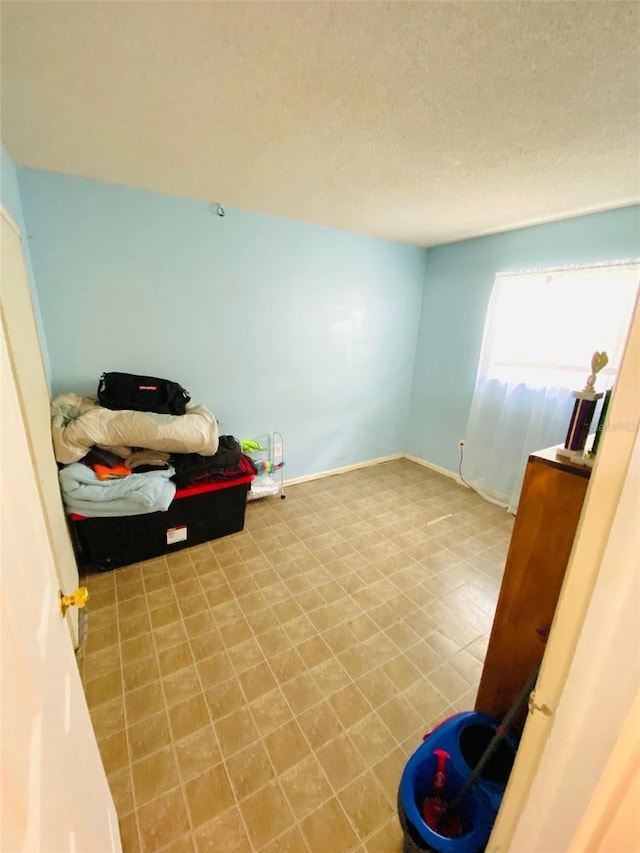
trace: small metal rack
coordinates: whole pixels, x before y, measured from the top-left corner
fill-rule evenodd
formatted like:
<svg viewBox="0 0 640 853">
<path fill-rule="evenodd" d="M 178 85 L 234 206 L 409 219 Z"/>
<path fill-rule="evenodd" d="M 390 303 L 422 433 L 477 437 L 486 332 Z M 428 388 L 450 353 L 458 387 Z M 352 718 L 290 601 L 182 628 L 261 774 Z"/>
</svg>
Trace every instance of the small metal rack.
<svg viewBox="0 0 640 853">
<path fill-rule="evenodd" d="M 285 500 L 284 481 L 284 439 L 282 433 L 277 430 L 271 433 L 258 436 L 255 440 L 263 449 L 248 452 L 247 455 L 251 458 L 258 469 L 258 473 L 254 479 L 247 497 L 250 501 L 270 496 L 279 495 L 281 499 Z"/>
</svg>

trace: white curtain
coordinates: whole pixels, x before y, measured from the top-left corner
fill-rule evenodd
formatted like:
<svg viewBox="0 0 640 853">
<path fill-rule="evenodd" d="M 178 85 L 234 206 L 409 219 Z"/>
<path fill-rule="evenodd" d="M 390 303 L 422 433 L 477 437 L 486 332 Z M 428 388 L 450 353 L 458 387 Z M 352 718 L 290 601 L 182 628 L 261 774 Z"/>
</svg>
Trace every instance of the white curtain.
<svg viewBox="0 0 640 853">
<path fill-rule="evenodd" d="M 636 260 L 610 264 L 513 273 L 497 274 L 489 305 L 475 389 L 466 432 L 462 475 L 467 482 L 487 497 L 508 507 L 511 512 L 516 510 L 528 454 L 564 442 L 574 402 L 570 392 L 583 389 L 591 370 L 591 358 L 595 351 L 606 351 L 610 362 L 596 377 L 596 391 L 603 391 L 612 387 L 622 354 L 640 277 L 640 264 Z M 598 408 L 592 426 L 594 431 L 599 412 Z"/>
</svg>

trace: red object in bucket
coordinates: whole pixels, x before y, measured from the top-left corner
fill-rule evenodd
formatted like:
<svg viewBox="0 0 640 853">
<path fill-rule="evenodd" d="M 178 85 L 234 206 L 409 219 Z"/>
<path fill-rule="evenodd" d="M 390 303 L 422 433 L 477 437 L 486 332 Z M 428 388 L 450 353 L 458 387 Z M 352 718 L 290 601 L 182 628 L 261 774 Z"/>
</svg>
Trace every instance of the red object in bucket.
<svg viewBox="0 0 640 853">
<path fill-rule="evenodd" d="M 456 809 L 449 809 L 448 805 L 443 798 L 446 781 L 446 763 L 451 757 L 445 750 L 437 749 L 433 753 L 437 759 L 437 765 L 434 775 L 431 796 L 426 798 L 422 806 L 422 815 L 426 823 L 432 830 L 445 837 L 456 838 L 463 834 L 462 823 Z"/>
</svg>

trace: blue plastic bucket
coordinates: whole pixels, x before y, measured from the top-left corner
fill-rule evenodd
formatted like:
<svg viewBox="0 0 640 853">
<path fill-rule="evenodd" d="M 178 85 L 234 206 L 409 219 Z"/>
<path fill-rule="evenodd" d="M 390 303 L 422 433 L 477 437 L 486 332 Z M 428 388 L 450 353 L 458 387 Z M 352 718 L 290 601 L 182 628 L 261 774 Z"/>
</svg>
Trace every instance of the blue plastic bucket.
<svg viewBox="0 0 640 853">
<path fill-rule="evenodd" d="M 475 853 L 483 848 L 491 831 L 493 812 L 488 797 L 482 789 L 474 786 L 468 793 L 456 809 L 462 824 L 463 834 L 456 838 L 452 838 L 439 834 L 427 824 L 422 816 L 422 805 L 431 792 L 437 764 L 432 745 L 425 741 L 410 759 L 405 768 L 400 785 L 400 798 L 408 825 L 413 831 L 409 833 L 416 843 L 427 845 L 426 849 L 432 848 L 441 853 Z M 445 787 L 443 793 L 443 800 L 450 802 L 466 780 L 453 769 L 449 760 L 447 766 Z"/>
<path fill-rule="evenodd" d="M 436 850 L 440 853 L 473 853 L 483 850 L 491 832 L 515 755 L 516 744 L 510 737 L 504 740 L 494 758 L 488 763 L 482 776 L 455 809 L 462 825 L 462 835 L 452 838 L 437 832 L 426 823 L 422 815 L 423 802 L 431 795 L 437 762 L 434 750 L 442 749 L 451 757 L 447 760 L 443 798 L 444 802 L 451 802 L 468 777 L 496 731 L 496 721 L 487 715 L 475 711 L 455 715 L 442 723 L 429 734 L 407 762 L 400 783 L 398 799 L 399 818 L 404 832 L 415 846 L 408 849 Z"/>
</svg>

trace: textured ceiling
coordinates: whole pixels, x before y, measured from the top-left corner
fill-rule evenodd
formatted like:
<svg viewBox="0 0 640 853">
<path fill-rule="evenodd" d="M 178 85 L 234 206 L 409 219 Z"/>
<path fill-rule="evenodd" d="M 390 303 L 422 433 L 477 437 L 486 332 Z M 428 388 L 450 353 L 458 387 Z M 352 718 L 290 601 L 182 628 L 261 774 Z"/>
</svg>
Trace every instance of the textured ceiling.
<svg viewBox="0 0 640 853">
<path fill-rule="evenodd" d="M 431 245 L 633 203 L 640 199 L 640 6 L 634 2 L 362 2 L 229 2 L 2 2 L 2 138 L 19 165 L 73 174 L 201 199 L 422 245 Z"/>
</svg>

